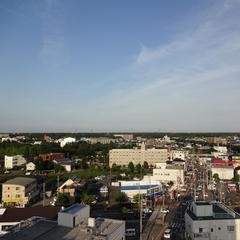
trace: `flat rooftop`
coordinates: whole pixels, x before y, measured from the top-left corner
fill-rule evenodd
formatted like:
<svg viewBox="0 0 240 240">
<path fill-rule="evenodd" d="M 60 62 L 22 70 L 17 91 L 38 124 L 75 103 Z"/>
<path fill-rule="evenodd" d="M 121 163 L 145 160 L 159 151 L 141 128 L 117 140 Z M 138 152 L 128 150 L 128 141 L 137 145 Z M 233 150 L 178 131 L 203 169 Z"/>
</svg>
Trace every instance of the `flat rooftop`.
<svg viewBox="0 0 240 240">
<path fill-rule="evenodd" d="M 80 210 L 86 207 L 88 205 L 80 204 L 75 204 L 61 211 L 63 213 L 74 214 L 78 212 Z"/>
<path fill-rule="evenodd" d="M 80 240 L 92 239 L 93 240 L 103 240 L 111 232 L 122 224 L 125 226 L 125 222 L 119 220 L 98 218 L 95 222 L 95 227 L 93 228 L 83 224 L 78 226 L 79 227 L 72 228 L 60 226 L 56 222 L 52 221 L 47 221 L 41 218 L 37 218 L 32 220 L 27 220 L 22 223 L 20 229 L 18 224 L 13 227 L 9 229 L 10 233 L 0 236 L 0 239 L 9 240 L 29 240 L 36 239 L 40 240 L 51 239 Z"/>
<path fill-rule="evenodd" d="M 4 185 L 8 184 L 15 185 L 25 186 L 33 182 L 34 181 L 36 181 L 36 179 L 34 178 L 18 177 L 17 177 L 13 179 L 11 179 L 9 180 L 4 183 Z"/>
<path fill-rule="evenodd" d="M 215 202 L 199 201 L 195 201 L 196 206 L 207 206 L 212 205 L 212 210 L 213 214 L 209 213 L 209 216 L 196 216 L 195 213 L 190 210 L 190 208 L 186 210 L 186 212 L 192 219 L 193 220 L 214 220 L 233 219 L 240 219 L 240 215 L 236 212 L 230 208 L 225 205 L 221 203 Z"/>
</svg>

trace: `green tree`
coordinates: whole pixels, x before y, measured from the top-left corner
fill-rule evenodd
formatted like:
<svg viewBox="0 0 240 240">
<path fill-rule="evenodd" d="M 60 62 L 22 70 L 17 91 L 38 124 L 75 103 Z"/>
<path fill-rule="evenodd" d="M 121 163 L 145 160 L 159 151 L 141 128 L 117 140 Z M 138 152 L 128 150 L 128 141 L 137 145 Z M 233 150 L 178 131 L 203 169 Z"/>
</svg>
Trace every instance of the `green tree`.
<svg viewBox="0 0 240 240">
<path fill-rule="evenodd" d="M 85 204 L 90 205 L 95 199 L 96 198 L 92 195 L 91 195 L 86 194 L 82 195 L 82 202 Z"/>
<path fill-rule="evenodd" d="M 142 169 L 142 167 L 140 163 L 138 163 L 135 168 L 137 174 L 138 172 L 138 174 L 141 173 Z"/>
<path fill-rule="evenodd" d="M 74 202 L 74 197 L 63 194 L 59 194 L 56 201 L 55 205 L 60 206 L 65 206 L 72 205 Z"/>
<path fill-rule="evenodd" d="M 139 199 L 140 201 L 146 198 L 146 195 L 144 194 L 136 194 L 138 195 L 134 195 L 133 198 L 133 202 L 135 202 L 139 203 Z"/>
<path fill-rule="evenodd" d="M 218 182 L 220 181 L 219 175 L 216 173 L 212 176 L 215 181 Z"/>
<path fill-rule="evenodd" d="M 115 193 L 115 194 L 113 198 L 115 202 L 119 202 L 121 204 L 123 202 L 128 200 L 128 197 L 126 193 L 124 192 L 119 192 Z"/>
<path fill-rule="evenodd" d="M 134 170 L 134 166 L 133 162 L 129 162 L 128 165 L 128 172 L 133 172 Z"/>
</svg>

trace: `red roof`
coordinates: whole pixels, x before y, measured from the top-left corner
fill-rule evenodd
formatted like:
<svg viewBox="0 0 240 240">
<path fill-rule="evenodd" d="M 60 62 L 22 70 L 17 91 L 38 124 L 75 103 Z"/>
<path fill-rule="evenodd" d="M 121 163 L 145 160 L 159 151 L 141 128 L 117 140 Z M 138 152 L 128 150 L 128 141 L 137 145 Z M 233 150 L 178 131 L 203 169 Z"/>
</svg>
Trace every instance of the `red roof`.
<svg viewBox="0 0 240 240">
<path fill-rule="evenodd" d="M 61 208 L 60 206 L 49 206 L 45 207 L 36 207 L 16 208 L 6 208 L 5 212 L 4 213 L 0 219 L 0 222 L 19 222 L 23 220 L 25 220 L 31 217 L 36 216 L 43 217 L 47 219 L 45 220 L 57 220 L 58 214 Z"/>
</svg>

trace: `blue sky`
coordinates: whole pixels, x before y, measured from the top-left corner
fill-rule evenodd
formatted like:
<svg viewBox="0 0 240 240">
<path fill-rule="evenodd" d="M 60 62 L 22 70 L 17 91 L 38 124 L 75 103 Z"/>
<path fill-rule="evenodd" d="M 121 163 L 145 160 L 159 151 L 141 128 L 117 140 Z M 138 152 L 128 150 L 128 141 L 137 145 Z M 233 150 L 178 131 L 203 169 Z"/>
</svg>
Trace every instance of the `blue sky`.
<svg viewBox="0 0 240 240">
<path fill-rule="evenodd" d="M 38 1 L 2 0 L 0 4 L 0 99 L 1 103 L 0 132 L 73 132 L 141 132 L 240 132 L 240 113 L 239 109 L 240 97 L 240 0 L 197 1 L 187 0 L 176 1 L 172 0 L 161 0 L 145 1 L 141 0 L 119 1 L 103 0 L 73 1 L 54 0 Z"/>
</svg>

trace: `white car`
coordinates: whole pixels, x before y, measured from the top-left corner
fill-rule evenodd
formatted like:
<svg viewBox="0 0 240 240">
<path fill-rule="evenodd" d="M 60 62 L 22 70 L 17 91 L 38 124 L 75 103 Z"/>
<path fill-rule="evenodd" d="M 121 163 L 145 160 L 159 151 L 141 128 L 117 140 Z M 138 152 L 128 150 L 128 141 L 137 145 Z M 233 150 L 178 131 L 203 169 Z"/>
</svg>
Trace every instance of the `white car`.
<svg viewBox="0 0 240 240">
<path fill-rule="evenodd" d="M 161 212 L 167 214 L 165 213 L 169 213 L 169 210 L 165 208 L 161 208 L 160 211 Z"/>
</svg>

